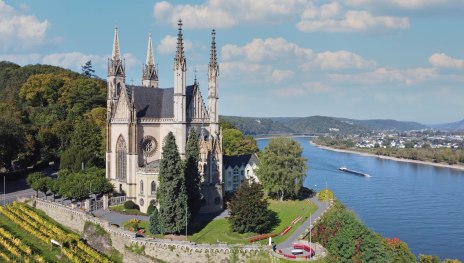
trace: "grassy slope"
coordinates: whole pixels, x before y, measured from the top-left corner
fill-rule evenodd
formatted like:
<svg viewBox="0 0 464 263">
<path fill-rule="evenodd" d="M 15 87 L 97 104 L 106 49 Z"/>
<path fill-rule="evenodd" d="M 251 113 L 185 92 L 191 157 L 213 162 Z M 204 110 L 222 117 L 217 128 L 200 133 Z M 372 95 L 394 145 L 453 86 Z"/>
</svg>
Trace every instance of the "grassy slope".
<svg viewBox="0 0 464 263">
<path fill-rule="evenodd" d="M 280 220 L 280 223 L 271 231 L 278 234 L 286 227 L 298 216 L 302 216 L 302 219 L 283 237 L 278 236 L 274 238 L 275 243 L 279 243 L 283 241 L 288 237 L 309 217 L 310 213 L 312 213 L 318 208 L 313 204 L 311 204 L 307 201 L 288 201 L 282 202 L 271 200 L 269 208 L 277 213 Z M 247 233 L 241 234 L 231 231 L 229 222 L 225 219 L 219 219 L 211 222 L 199 232 L 189 237 L 189 240 L 198 243 L 216 243 L 216 241 L 225 242 L 232 244 L 248 244 L 247 236 L 248 237 L 256 235 L 255 233 Z M 263 240 L 262 243 L 265 244 L 268 240 Z"/>
</svg>

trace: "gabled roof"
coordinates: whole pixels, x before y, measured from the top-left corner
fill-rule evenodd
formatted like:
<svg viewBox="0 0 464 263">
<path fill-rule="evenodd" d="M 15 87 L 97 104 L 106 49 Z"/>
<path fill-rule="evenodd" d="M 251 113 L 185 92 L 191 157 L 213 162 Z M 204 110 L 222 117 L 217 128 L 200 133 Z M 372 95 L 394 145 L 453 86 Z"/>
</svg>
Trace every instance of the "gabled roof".
<svg viewBox="0 0 464 263">
<path fill-rule="evenodd" d="M 228 166 L 233 168 L 237 166 L 238 167 L 245 166 L 248 164 L 252 165 L 255 164 L 259 165 L 259 160 L 256 154 L 248 154 L 244 155 L 240 155 L 230 156 L 224 155 L 223 158 L 223 165 L 226 170 Z"/>
<path fill-rule="evenodd" d="M 165 89 L 149 87 L 139 86 L 134 86 L 128 85 L 127 88 L 129 95 L 135 104 L 138 118 L 174 118 L 174 88 L 169 88 Z M 192 99 L 192 94 L 194 89 L 194 85 L 189 85 L 191 86 L 186 86 L 186 108 Z"/>
</svg>

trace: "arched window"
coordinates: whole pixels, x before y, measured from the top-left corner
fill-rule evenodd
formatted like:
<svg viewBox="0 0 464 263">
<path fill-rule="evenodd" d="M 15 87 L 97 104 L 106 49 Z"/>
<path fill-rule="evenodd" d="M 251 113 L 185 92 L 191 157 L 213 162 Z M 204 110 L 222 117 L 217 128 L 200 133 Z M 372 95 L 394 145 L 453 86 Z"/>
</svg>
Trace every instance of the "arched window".
<svg viewBox="0 0 464 263">
<path fill-rule="evenodd" d="M 142 179 L 140 182 L 140 194 L 144 194 L 144 187 Z"/>
<path fill-rule="evenodd" d="M 151 184 L 151 195 L 155 195 L 156 193 L 156 185 L 155 181 L 152 181 Z"/>
<path fill-rule="evenodd" d="M 127 149 L 126 144 L 124 139 L 121 135 L 118 139 L 116 146 L 116 160 L 117 164 L 116 171 L 116 179 L 121 180 L 126 180 L 127 170 Z"/>
</svg>

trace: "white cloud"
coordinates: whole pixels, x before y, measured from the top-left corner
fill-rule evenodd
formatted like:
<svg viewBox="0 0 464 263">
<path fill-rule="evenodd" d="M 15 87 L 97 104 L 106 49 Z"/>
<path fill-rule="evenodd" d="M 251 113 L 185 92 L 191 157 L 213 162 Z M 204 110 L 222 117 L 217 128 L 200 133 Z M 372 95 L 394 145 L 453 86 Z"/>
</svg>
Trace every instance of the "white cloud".
<svg viewBox="0 0 464 263">
<path fill-rule="evenodd" d="M 254 62 L 278 60 L 288 60 L 292 61 L 297 60 L 305 60 L 310 58 L 313 53 L 311 49 L 301 48 L 296 44 L 288 41 L 283 38 L 268 38 L 264 40 L 257 38 L 246 44 L 245 46 L 241 47 L 234 45 L 224 45 L 221 52 L 223 60 L 244 59 Z"/>
<path fill-rule="evenodd" d="M 356 74 L 329 74 L 329 78 L 336 82 L 347 84 L 359 84 L 364 85 L 385 84 L 390 83 L 394 84 L 411 85 L 428 81 L 437 78 L 438 74 L 436 73 L 436 69 L 432 68 L 415 68 L 402 70 L 398 69 L 390 68 L 386 68 L 382 67 L 377 69 L 373 71 Z"/>
<path fill-rule="evenodd" d="M 0 43 L 3 45 L 3 49 L 7 50 L 11 48 L 24 47 L 29 47 L 41 45 L 45 43 L 46 33 L 51 24 L 46 20 L 41 21 L 33 15 L 24 15 L 17 11 L 12 7 L 6 4 L 4 1 L 0 0 Z"/>
<path fill-rule="evenodd" d="M 20 65 L 35 64 L 41 62 L 41 55 L 36 53 L 32 53 L 34 54 L 16 54 L 0 55 L 0 61 L 8 61 L 13 62 Z"/>
<path fill-rule="evenodd" d="M 177 36 L 167 35 L 162 39 L 160 43 L 157 47 L 158 52 L 161 54 L 168 54 L 173 53 L 176 51 L 177 43 Z M 192 42 L 188 40 L 184 39 L 183 42 L 185 51 L 190 50 L 192 47 Z"/>
<path fill-rule="evenodd" d="M 273 23 L 287 19 L 291 19 L 293 15 L 300 13 L 303 8 L 311 2 L 304 0 L 238 0 L 234 1 L 226 0 L 208 0 L 201 4 L 182 4 L 174 5 L 165 1 L 154 4 L 154 16 L 157 21 L 167 22 L 174 26 L 176 25 L 178 19 L 182 19 L 186 28 L 224 28 L 234 26 L 240 23 L 247 22 Z"/>
<path fill-rule="evenodd" d="M 277 83 L 281 83 L 281 82 L 290 78 L 294 75 L 293 71 L 289 70 L 273 70 L 271 74 L 271 80 Z"/>
<path fill-rule="evenodd" d="M 333 89 L 333 88 L 325 84 L 318 82 L 307 82 L 295 87 L 290 87 L 274 89 L 272 92 L 274 95 L 286 97 L 295 97 L 309 95 L 321 94 L 328 93 L 334 90 Z"/>
<path fill-rule="evenodd" d="M 95 69 L 106 70 L 107 68 L 107 60 L 110 56 L 109 54 L 104 56 L 88 54 L 84 54 L 80 52 L 69 52 L 67 53 L 54 53 L 42 56 L 42 55 L 34 53 L 30 54 L 20 54 L 0 55 L 0 61 L 3 60 L 10 61 L 21 65 L 34 64 L 38 63 L 52 65 L 70 69 L 79 72 L 81 71 L 81 66 L 85 64 L 87 61 L 91 60 L 92 64 Z M 135 66 L 140 65 L 140 61 L 131 53 L 127 53 L 123 55 L 125 61 L 126 71 L 130 70 Z"/>
<path fill-rule="evenodd" d="M 353 6 L 358 6 L 380 8 L 390 7 L 407 10 L 418 10 L 422 9 L 443 8 L 453 8 L 457 7 L 462 9 L 464 2 L 461 0 L 345 0 L 345 4 Z"/>
<path fill-rule="evenodd" d="M 459 59 L 453 58 L 443 53 L 433 53 L 429 58 L 429 63 L 434 66 L 436 67 L 449 68 L 456 68 L 460 69 L 464 68 L 464 61 L 463 59 Z"/>
<path fill-rule="evenodd" d="M 330 52 L 330 51 L 319 53 L 316 55 L 314 60 L 304 64 L 301 68 L 308 70 L 313 67 L 317 66 L 324 70 L 354 69 L 361 69 L 370 67 L 375 66 L 375 62 L 371 60 L 366 60 L 359 55 L 345 50 L 340 50 L 342 51 Z"/>
<path fill-rule="evenodd" d="M 326 32 L 358 32 L 375 31 L 376 33 L 393 31 L 401 29 L 405 29 L 409 27 L 409 19 L 405 17 L 381 16 L 376 16 L 366 11 L 352 10 L 348 10 L 341 16 L 336 16 L 336 12 L 326 14 L 322 8 L 318 10 L 311 9 L 304 12 L 302 16 L 302 20 L 297 24 L 297 29 L 304 32 L 315 32 L 319 31 Z"/>
</svg>

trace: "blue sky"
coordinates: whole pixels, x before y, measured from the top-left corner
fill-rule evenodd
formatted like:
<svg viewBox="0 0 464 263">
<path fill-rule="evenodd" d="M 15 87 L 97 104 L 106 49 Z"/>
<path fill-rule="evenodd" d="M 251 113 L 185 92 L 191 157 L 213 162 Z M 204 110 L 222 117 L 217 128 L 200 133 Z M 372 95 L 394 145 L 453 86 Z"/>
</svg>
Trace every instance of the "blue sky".
<svg viewBox="0 0 464 263">
<path fill-rule="evenodd" d="M 172 67 L 177 26 L 176 22 L 180 17 L 184 22 L 184 35 L 186 51 L 188 84 L 193 82 L 195 67 L 204 98 L 206 93 L 206 75 L 212 28 L 216 29 L 220 63 L 220 114 L 227 115 L 268 117 L 273 116 L 301 116 L 322 115 L 362 119 L 383 118 L 418 121 L 425 123 L 441 123 L 463 119 L 464 77 L 464 0 L 355 0 L 333 1 L 289 0 L 258 0 L 144 1 L 84 0 L 80 1 L 34 0 L 0 1 L 0 60 L 9 60 L 21 65 L 40 63 L 53 64 L 79 71 L 82 64 L 91 59 L 99 77 L 106 78 L 106 61 L 111 52 L 114 26 L 118 24 L 121 50 L 126 59 L 127 83 L 140 84 L 142 64 L 145 60 L 148 34 L 152 33 L 156 61 L 159 65 L 160 87 L 172 87 L 173 79 Z"/>
</svg>

